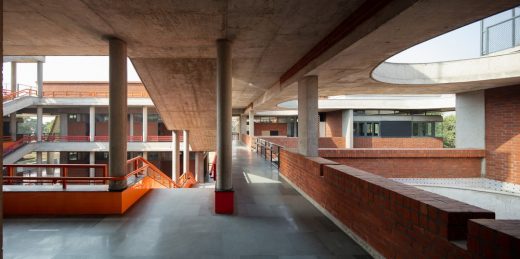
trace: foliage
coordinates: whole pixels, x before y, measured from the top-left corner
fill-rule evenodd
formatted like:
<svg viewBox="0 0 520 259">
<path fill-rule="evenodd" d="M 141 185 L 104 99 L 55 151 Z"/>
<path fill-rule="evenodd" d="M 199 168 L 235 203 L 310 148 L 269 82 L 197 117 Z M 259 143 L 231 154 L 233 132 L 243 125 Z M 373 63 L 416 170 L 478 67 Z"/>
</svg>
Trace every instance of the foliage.
<svg viewBox="0 0 520 259">
<path fill-rule="evenodd" d="M 444 147 L 447 148 L 455 148 L 455 141 L 456 133 L 455 135 L 456 127 L 456 118 L 455 114 L 451 114 L 446 116 L 445 116 L 443 120 L 443 137 Z"/>
</svg>

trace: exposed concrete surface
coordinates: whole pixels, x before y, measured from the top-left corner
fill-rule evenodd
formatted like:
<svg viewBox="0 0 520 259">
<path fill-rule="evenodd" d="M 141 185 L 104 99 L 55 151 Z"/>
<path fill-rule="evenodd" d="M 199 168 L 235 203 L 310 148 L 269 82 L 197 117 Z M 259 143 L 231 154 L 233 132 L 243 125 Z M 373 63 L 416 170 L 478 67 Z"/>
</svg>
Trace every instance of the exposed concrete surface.
<svg viewBox="0 0 520 259">
<path fill-rule="evenodd" d="M 280 77 L 339 24 L 352 15 L 361 15 L 355 11 L 365 0 L 296 1 L 235 1 L 169 1 L 165 0 L 128 2 L 85 0 L 5 0 L 4 5 L 5 55 L 107 55 L 106 35 L 115 35 L 128 43 L 128 54 L 164 120 L 168 129 L 188 129 L 193 136 L 192 150 L 213 150 L 215 146 L 215 124 L 214 68 L 207 68 L 216 57 L 215 39 L 226 36 L 233 40 L 233 108 L 244 108 L 254 101 L 254 110 L 274 109 L 278 103 L 296 98 L 297 93 L 295 82 L 305 75 L 318 75 L 320 79 L 319 96 L 329 96 L 346 94 L 397 93 L 454 93 L 518 83 L 519 78 L 463 83 L 418 86 L 385 84 L 371 79 L 372 69 L 389 57 L 413 45 L 476 20 L 520 4 L 520 0 L 489 1 L 485 0 L 438 1 L 424 0 L 399 0 L 393 1 L 357 27 L 323 54 L 307 64 L 291 78 L 280 84 Z M 205 82 L 206 78 L 211 79 L 211 86 Z"/>
<path fill-rule="evenodd" d="M 12 164 L 19 160 L 25 155 L 34 151 L 35 151 L 36 148 L 38 144 L 34 143 L 30 143 L 25 145 L 21 147 L 9 154 L 3 157 L 3 164 Z"/>
<path fill-rule="evenodd" d="M 455 96 L 450 94 L 446 95 L 432 95 L 351 95 L 338 97 L 334 99 L 322 99 L 318 100 L 318 107 L 320 111 L 324 111 L 344 109 L 424 109 L 428 110 L 433 109 L 439 109 L 447 111 L 454 110 L 455 106 Z M 280 108 L 296 110 L 298 106 L 298 100 L 292 100 L 276 105 Z"/>
<path fill-rule="evenodd" d="M 463 93 L 456 94 L 456 114 L 457 118 L 456 123 L 456 136 L 455 140 L 456 148 L 474 148 L 485 149 L 486 128 L 485 125 L 485 95 L 483 90 L 477 91 Z"/>
<path fill-rule="evenodd" d="M 418 0 L 403 9 L 398 13 L 388 14 L 386 9 L 382 11 L 380 16 L 370 20 L 371 24 L 361 26 L 342 41 L 343 47 L 327 59 L 315 61 L 300 73 L 318 75 L 320 79 L 319 96 L 328 96 L 352 94 L 426 94 L 455 93 L 516 84 L 520 82 L 519 77 L 483 81 L 439 84 L 411 85 L 381 83 L 371 78 L 372 71 L 382 62 L 392 56 L 416 44 L 498 12 L 519 5 L 520 1 L 488 1 L 484 0 L 436 1 Z M 281 85 L 274 85 L 254 102 L 255 109 L 263 110 L 270 109 L 279 103 L 296 98 L 296 77 Z M 396 5 L 407 5 L 402 1 L 395 1 Z"/>
<path fill-rule="evenodd" d="M 402 64 L 384 62 L 373 70 L 372 77 L 376 80 L 385 83 L 393 84 L 414 85 L 443 84 L 471 82 L 515 78 L 520 78 L 520 53 L 512 53 L 496 56 L 490 56 L 472 59 L 430 63 L 412 64 Z"/>
</svg>

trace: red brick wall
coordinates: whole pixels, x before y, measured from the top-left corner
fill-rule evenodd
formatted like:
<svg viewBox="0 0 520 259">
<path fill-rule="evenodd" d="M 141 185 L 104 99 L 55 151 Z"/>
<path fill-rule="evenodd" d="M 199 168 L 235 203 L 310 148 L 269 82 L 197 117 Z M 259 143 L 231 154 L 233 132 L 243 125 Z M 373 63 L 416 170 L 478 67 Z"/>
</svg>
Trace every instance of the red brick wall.
<svg viewBox="0 0 520 259">
<path fill-rule="evenodd" d="M 485 91 L 486 145 L 486 178 L 520 184 L 520 86 L 513 86 L 511 87 L 506 87 L 491 89 Z"/>
<path fill-rule="evenodd" d="M 43 82 L 43 93 L 44 97 L 108 97 L 109 86 L 107 82 Z M 130 82 L 128 85 L 128 97 L 143 97 L 148 98 L 149 96 L 143 84 L 139 83 Z"/>
<path fill-rule="evenodd" d="M 476 258 L 520 258 L 520 220 L 502 220 L 480 219 L 469 220 L 468 227 L 468 249 L 476 252 Z"/>
<path fill-rule="evenodd" d="M 468 251 L 449 241 L 465 239 L 467 234 L 467 220 L 474 218 L 494 218 L 494 213 L 432 193 L 344 165 L 329 165 L 335 163 L 321 158 L 314 158 L 310 159 L 283 149 L 280 158 L 280 173 L 287 179 L 308 195 L 318 204 L 386 258 L 468 258 L 475 255 L 472 250 Z"/>
<path fill-rule="evenodd" d="M 443 139 L 441 138 L 426 137 L 414 138 L 392 138 L 370 137 L 354 137 L 354 148 L 443 148 Z"/>
<path fill-rule="evenodd" d="M 287 136 L 287 123 L 255 123 L 254 126 L 254 130 L 255 136 L 260 136 L 262 135 L 262 131 L 278 131 L 279 136 Z"/>
<path fill-rule="evenodd" d="M 484 150 L 437 149 L 436 149 L 320 149 L 320 156 L 336 162 L 370 172 L 384 177 L 393 178 L 461 178 L 480 177 L 481 173 L 481 161 L 485 154 Z"/>
<path fill-rule="evenodd" d="M 296 137 L 258 137 L 260 138 L 275 144 L 288 148 L 297 148 L 298 146 L 298 138 Z M 319 148 L 341 148 L 345 146 L 345 139 L 342 137 L 322 137 L 324 138 L 319 138 Z"/>
<path fill-rule="evenodd" d="M 327 112 L 325 116 L 325 137 L 341 137 L 342 135 L 342 111 L 335 111 L 333 112 Z"/>
</svg>

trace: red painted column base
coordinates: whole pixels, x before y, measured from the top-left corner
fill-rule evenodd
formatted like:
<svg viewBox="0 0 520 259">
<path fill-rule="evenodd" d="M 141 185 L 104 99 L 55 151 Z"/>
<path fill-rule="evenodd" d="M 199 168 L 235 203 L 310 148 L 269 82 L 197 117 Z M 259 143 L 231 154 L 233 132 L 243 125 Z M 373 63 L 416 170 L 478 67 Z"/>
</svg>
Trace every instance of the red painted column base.
<svg viewBox="0 0 520 259">
<path fill-rule="evenodd" d="M 215 191 L 215 213 L 220 214 L 233 214 L 234 212 L 234 191 Z"/>
</svg>

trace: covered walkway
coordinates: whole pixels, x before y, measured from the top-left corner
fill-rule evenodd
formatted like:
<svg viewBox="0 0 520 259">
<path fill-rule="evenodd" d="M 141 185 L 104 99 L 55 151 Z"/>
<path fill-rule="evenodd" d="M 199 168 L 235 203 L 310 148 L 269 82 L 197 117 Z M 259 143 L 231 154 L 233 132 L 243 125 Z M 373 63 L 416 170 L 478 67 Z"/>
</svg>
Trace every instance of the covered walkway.
<svg viewBox="0 0 520 259">
<path fill-rule="evenodd" d="M 368 254 L 283 180 L 278 178 L 277 170 L 253 153 L 248 151 L 245 146 L 235 143 L 233 149 L 233 184 L 236 194 L 236 212 L 234 216 L 214 215 L 214 189 L 157 189 L 152 191 L 123 216 L 67 218 L 39 218 L 5 219 L 4 224 L 5 258 L 186 258 L 369 258 Z"/>
</svg>

